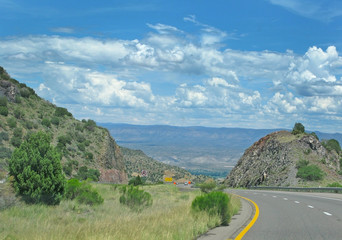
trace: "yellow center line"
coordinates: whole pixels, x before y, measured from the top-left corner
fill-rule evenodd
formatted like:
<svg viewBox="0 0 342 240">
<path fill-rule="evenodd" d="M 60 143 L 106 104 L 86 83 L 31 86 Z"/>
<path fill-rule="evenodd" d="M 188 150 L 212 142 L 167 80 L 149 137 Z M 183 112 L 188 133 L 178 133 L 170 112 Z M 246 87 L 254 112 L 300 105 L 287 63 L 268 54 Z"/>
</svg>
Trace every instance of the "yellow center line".
<svg viewBox="0 0 342 240">
<path fill-rule="evenodd" d="M 254 205 L 255 209 L 255 213 L 253 218 L 249 224 L 242 230 L 234 240 L 241 240 L 242 238 L 249 230 L 254 224 L 258 218 L 259 214 L 259 209 L 257 204 L 253 201 L 247 198 L 243 197 L 239 195 L 233 194 L 236 195 L 238 197 L 242 198 L 250 202 Z"/>
</svg>

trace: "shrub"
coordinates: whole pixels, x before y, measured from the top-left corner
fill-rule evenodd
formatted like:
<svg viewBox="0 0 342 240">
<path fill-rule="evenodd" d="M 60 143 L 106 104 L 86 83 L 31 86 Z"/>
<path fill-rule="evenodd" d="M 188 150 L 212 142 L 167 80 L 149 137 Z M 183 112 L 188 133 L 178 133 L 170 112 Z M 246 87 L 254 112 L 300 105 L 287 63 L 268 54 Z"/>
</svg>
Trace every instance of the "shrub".
<svg viewBox="0 0 342 240">
<path fill-rule="evenodd" d="M 137 177 L 130 179 L 129 183 L 127 184 L 130 185 L 136 186 L 140 185 L 144 185 L 143 184 L 141 177 L 138 175 Z"/>
<path fill-rule="evenodd" d="M 65 193 L 65 197 L 72 200 L 76 198 L 79 195 L 82 184 L 78 179 L 73 179 L 75 178 L 68 180 L 66 184 Z"/>
<path fill-rule="evenodd" d="M 87 130 L 92 131 L 94 130 L 96 126 L 96 122 L 90 119 L 89 118 L 87 122 L 86 120 L 85 126 L 84 126 Z"/>
<path fill-rule="evenodd" d="M 85 151 L 85 144 L 83 143 L 79 143 L 81 144 L 77 144 L 78 149 L 83 152 Z"/>
<path fill-rule="evenodd" d="M 17 124 L 16 120 L 12 117 L 8 119 L 7 118 L 7 123 L 10 128 L 15 128 Z"/>
<path fill-rule="evenodd" d="M 86 152 L 85 154 L 85 158 L 90 161 L 94 160 L 93 159 L 93 153 L 89 152 Z"/>
<path fill-rule="evenodd" d="M 4 132 L 0 132 L 0 141 L 1 143 L 4 139 L 4 141 L 8 141 L 9 140 L 9 136 L 7 132 L 3 131 Z"/>
<path fill-rule="evenodd" d="M 25 128 L 28 129 L 32 129 L 33 127 L 33 123 L 30 121 L 25 121 Z"/>
<path fill-rule="evenodd" d="M 98 181 L 100 176 L 100 174 L 99 170 L 95 169 L 89 169 L 85 166 L 83 166 L 78 169 L 77 178 L 81 180 L 83 180 L 90 179 L 94 181 Z"/>
<path fill-rule="evenodd" d="M 73 115 L 69 112 L 68 111 L 66 108 L 58 107 L 57 107 L 55 111 L 55 116 L 60 117 L 67 116 L 71 116 Z"/>
<path fill-rule="evenodd" d="M 22 128 L 15 128 L 13 132 L 13 135 L 16 137 L 22 138 L 22 133 L 23 135 Z"/>
<path fill-rule="evenodd" d="M 51 118 L 51 123 L 57 126 L 60 124 L 60 121 L 58 117 L 55 116 Z"/>
<path fill-rule="evenodd" d="M 297 169 L 308 166 L 309 162 L 310 161 L 302 159 L 300 160 L 296 163 L 296 167 Z"/>
<path fill-rule="evenodd" d="M 15 189 L 18 194 L 22 195 L 24 200 L 31 203 L 59 204 L 60 201 L 64 193 L 65 185 L 65 177 L 62 171 L 61 162 L 60 164 L 61 157 L 56 149 L 50 145 L 51 140 L 50 136 L 42 132 L 39 132 L 32 135 L 28 140 L 23 142 L 20 147 L 14 150 L 9 163 L 9 171 L 11 176 L 13 176 L 14 180 L 13 184 Z"/>
<path fill-rule="evenodd" d="M 302 178 L 302 179 L 310 181 L 314 181 L 323 179 L 323 175 L 324 175 L 322 171 L 318 166 L 314 165 L 309 165 L 301 167 L 298 170 L 296 177 Z"/>
<path fill-rule="evenodd" d="M 296 135 L 299 134 L 305 133 L 305 128 L 303 124 L 299 123 L 295 123 L 294 128 L 293 126 L 292 134 Z"/>
<path fill-rule="evenodd" d="M 131 209 L 135 211 L 141 212 L 143 209 L 151 206 L 153 202 L 151 194 L 148 193 L 143 190 L 139 190 L 139 188 L 131 185 L 129 186 L 123 186 L 120 190 L 122 194 L 119 199 L 120 203 L 125 205 L 129 207 Z"/>
<path fill-rule="evenodd" d="M 14 112 L 14 114 L 15 118 L 20 119 L 22 119 L 24 115 L 24 113 L 22 113 L 19 109 L 15 109 Z"/>
<path fill-rule="evenodd" d="M 8 116 L 8 110 L 7 106 L 0 106 L 0 114 L 4 116 Z"/>
<path fill-rule="evenodd" d="M 30 93 L 29 89 L 25 87 L 25 88 L 20 89 L 20 95 L 25 98 L 29 98 L 30 94 Z"/>
<path fill-rule="evenodd" d="M 91 187 L 91 185 L 86 182 L 81 182 L 77 179 L 69 179 L 66 185 L 66 192 L 65 197 L 68 199 L 75 199 L 80 203 L 91 205 L 97 205 L 102 204 L 104 200 L 101 196 L 96 190 Z"/>
<path fill-rule="evenodd" d="M 202 192 L 207 193 L 211 192 L 212 191 L 216 188 L 217 185 L 215 181 L 211 179 L 208 180 L 201 184 L 199 184 L 199 186 Z"/>
<path fill-rule="evenodd" d="M 16 138 L 15 136 L 11 138 L 11 141 L 10 141 L 13 146 L 18 148 L 18 146 L 19 148 L 22 142 L 21 138 L 17 137 Z"/>
<path fill-rule="evenodd" d="M 229 222 L 231 218 L 228 207 L 230 200 L 227 194 L 222 192 L 217 192 L 215 191 L 201 196 L 197 196 L 193 201 L 191 207 L 194 212 L 203 211 L 207 212 L 210 216 L 216 215 L 216 214 L 220 216 L 221 221 L 221 225 L 228 225 Z"/>
<path fill-rule="evenodd" d="M 72 169 L 72 164 L 73 163 L 69 162 L 67 164 L 63 166 L 63 170 L 64 172 L 67 176 L 71 176 L 72 172 L 73 167 Z"/>
<path fill-rule="evenodd" d="M 329 151 L 335 150 L 338 153 L 342 152 L 341 151 L 341 147 L 338 141 L 334 139 L 331 139 L 326 141 L 326 140 L 322 142 L 322 145 Z"/>
<path fill-rule="evenodd" d="M 51 125 L 51 123 L 49 119 L 45 118 L 43 118 L 41 124 L 47 127 L 50 127 Z"/>
<path fill-rule="evenodd" d="M 0 147 L 0 158 L 7 158 L 9 159 L 11 157 L 12 153 L 11 149 L 4 147 Z"/>
<path fill-rule="evenodd" d="M 103 203 L 104 201 L 104 200 L 99 193 L 95 190 L 90 188 L 90 184 L 89 187 L 89 188 L 82 190 L 78 197 L 75 199 L 80 203 L 91 205 L 99 205 Z"/>
<path fill-rule="evenodd" d="M 15 95 L 15 103 L 21 103 L 21 98 L 18 94 L 16 97 Z"/>
<path fill-rule="evenodd" d="M 8 107 L 7 106 L 8 102 L 7 97 L 3 96 L 1 96 L 0 99 L 0 106 Z"/>
</svg>

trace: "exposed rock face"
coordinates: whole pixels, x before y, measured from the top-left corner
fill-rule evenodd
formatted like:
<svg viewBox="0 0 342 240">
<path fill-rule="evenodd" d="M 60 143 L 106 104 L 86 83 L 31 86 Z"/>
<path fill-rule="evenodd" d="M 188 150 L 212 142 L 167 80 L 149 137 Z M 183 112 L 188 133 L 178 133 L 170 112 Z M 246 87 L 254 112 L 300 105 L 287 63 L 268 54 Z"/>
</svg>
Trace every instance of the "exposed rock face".
<svg viewBox="0 0 342 240">
<path fill-rule="evenodd" d="M 339 155 L 334 151 L 328 152 L 314 136 L 310 135 L 300 135 L 296 136 L 286 131 L 280 131 L 268 135 L 262 138 L 245 151 L 244 155 L 240 159 L 237 164 L 226 179 L 225 184 L 232 187 L 242 187 L 259 185 L 280 186 L 295 186 L 299 184 L 298 179 L 296 177 L 297 171 L 295 163 L 302 159 L 307 160 L 311 163 L 317 165 L 330 177 L 342 178 L 335 173 L 340 169 L 339 162 Z"/>
<path fill-rule="evenodd" d="M 105 144 L 102 147 L 100 156 L 98 158 L 98 162 L 101 166 L 100 173 L 101 171 L 100 181 L 104 182 L 125 183 L 128 181 L 127 176 L 124 160 L 121 152 L 119 147 L 114 140 L 110 135 L 107 130 L 104 139 Z"/>
</svg>

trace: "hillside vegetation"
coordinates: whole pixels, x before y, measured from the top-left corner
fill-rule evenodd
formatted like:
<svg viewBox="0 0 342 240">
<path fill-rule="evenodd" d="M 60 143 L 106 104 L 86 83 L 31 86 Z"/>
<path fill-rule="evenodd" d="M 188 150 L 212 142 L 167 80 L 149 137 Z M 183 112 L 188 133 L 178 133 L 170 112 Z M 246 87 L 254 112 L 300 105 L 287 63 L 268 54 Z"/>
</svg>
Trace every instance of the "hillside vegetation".
<svg viewBox="0 0 342 240">
<path fill-rule="evenodd" d="M 34 90 L 10 77 L 4 69 L 0 66 L 0 172 L 4 172 L 8 171 L 8 162 L 15 147 L 17 147 L 34 132 L 42 131 L 48 133 L 52 139 L 52 145 L 56 146 L 62 154 L 62 166 L 65 174 L 69 177 L 76 176 L 89 169 L 98 170 L 100 175 L 98 180 L 118 183 L 123 182 L 127 182 L 127 177 L 123 157 L 119 148 L 106 129 L 97 126 L 95 122 L 89 119 L 80 121 L 74 118 L 68 110 L 57 106 L 39 97 Z"/>
</svg>

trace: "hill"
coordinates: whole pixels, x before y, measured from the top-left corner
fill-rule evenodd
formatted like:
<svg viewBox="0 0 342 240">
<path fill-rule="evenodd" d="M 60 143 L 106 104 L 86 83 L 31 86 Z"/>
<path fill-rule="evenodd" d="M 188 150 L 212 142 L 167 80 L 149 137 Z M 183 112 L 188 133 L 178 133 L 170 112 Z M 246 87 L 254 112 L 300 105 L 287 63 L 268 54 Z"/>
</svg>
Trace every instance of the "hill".
<svg viewBox="0 0 342 240">
<path fill-rule="evenodd" d="M 226 185 L 233 187 L 242 187 L 259 185 L 274 186 L 325 186 L 330 183 L 335 182 L 339 182 L 342 180 L 340 168 L 342 163 L 340 153 L 340 147 L 338 144 L 330 146 L 330 141 L 325 141 L 321 142 L 313 135 L 304 133 L 295 135 L 287 131 L 279 131 L 270 134 L 262 138 L 247 149 L 239 160 L 237 164 L 224 181 Z"/>
<path fill-rule="evenodd" d="M 71 113 L 64 108 L 58 107 L 51 103 L 39 97 L 32 89 L 10 77 L 4 69 L 0 66 L 0 172 L 6 172 L 8 165 L 8 161 L 14 148 L 20 146 L 21 142 L 31 134 L 37 131 L 44 131 L 50 134 L 52 138 L 52 144 L 58 148 L 62 154 L 62 161 L 63 169 L 67 176 L 71 177 L 80 174 L 79 170 L 82 169 L 83 173 L 89 169 L 98 170 L 100 174 L 99 181 L 120 183 L 127 182 L 127 177 L 124 160 L 119 147 L 111 136 L 107 129 L 97 126 L 95 122 L 89 119 L 80 121 L 74 118 Z"/>
<path fill-rule="evenodd" d="M 186 170 L 176 166 L 172 166 L 155 160 L 152 158 L 147 156 L 143 151 L 139 150 L 133 150 L 125 147 L 121 147 L 121 149 L 124 159 L 128 176 L 130 178 L 140 175 L 145 177 L 147 182 L 156 182 L 163 181 L 167 177 L 171 177 L 177 182 L 182 182 L 190 180 L 194 182 L 202 182 L 209 178 L 207 176 L 199 175 L 195 176 L 191 174 Z"/>
</svg>

